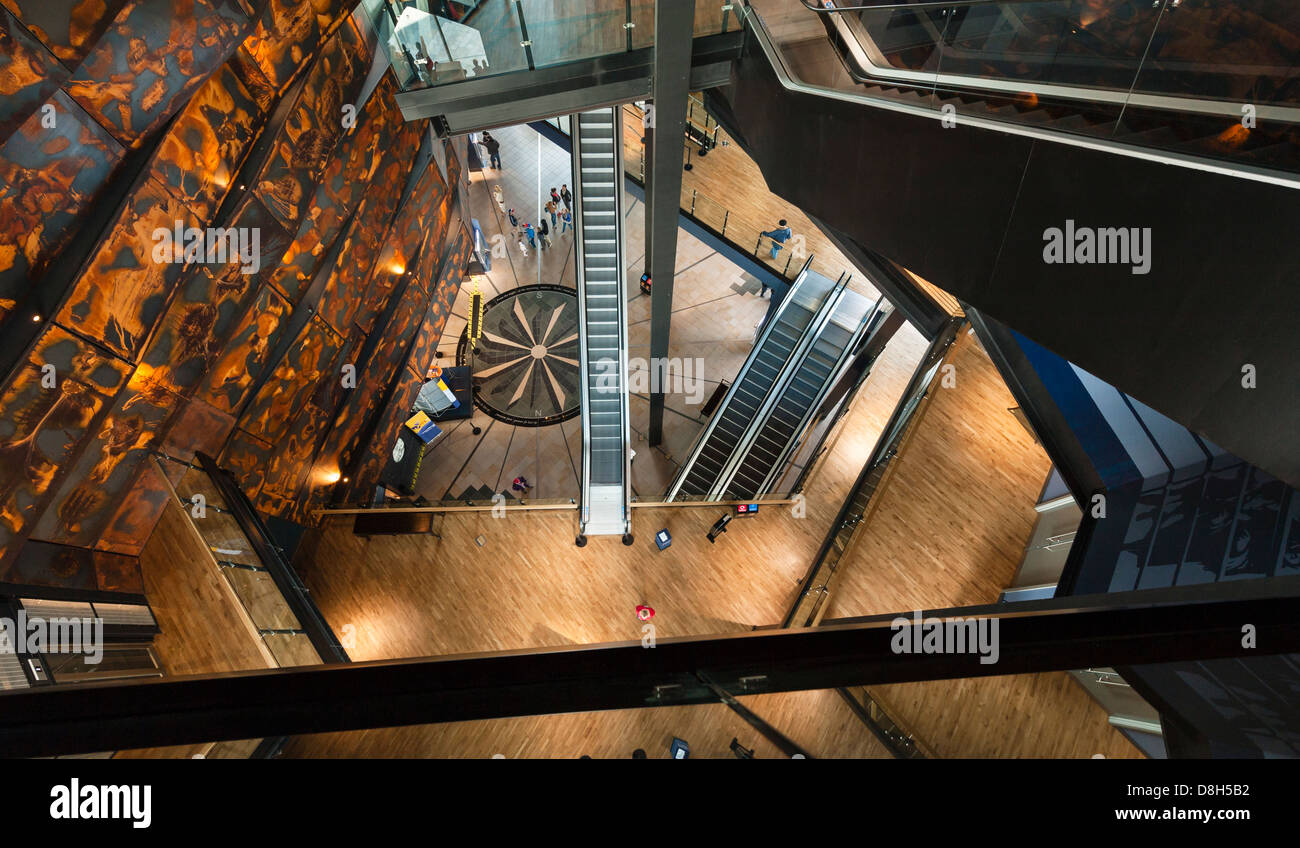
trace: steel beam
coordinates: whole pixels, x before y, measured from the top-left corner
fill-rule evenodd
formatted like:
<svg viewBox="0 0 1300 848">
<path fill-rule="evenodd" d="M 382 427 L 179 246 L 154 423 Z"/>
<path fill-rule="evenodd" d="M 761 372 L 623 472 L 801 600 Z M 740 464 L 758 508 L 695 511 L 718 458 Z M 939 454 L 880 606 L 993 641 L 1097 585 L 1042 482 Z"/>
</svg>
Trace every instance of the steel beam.
<svg viewBox="0 0 1300 848">
<path fill-rule="evenodd" d="M 998 662 L 985 664 L 973 653 L 896 654 L 892 619 L 912 612 L 841 621 L 815 628 L 762 630 L 702 638 L 661 639 L 648 650 L 639 641 L 460 656 L 299 667 L 156 680 L 41 688 L 0 694 L 0 751 L 9 756 L 33 756 L 527 715 L 717 702 L 717 695 L 703 679 L 736 695 L 1283 653 L 1300 652 L 1300 577 L 1284 577 L 934 611 L 925 617 L 998 618 Z M 1243 648 L 1242 627 L 1253 625 L 1257 647 Z"/>
<path fill-rule="evenodd" d="M 652 279 L 650 341 L 651 388 L 648 439 L 651 446 L 661 444 L 663 436 L 664 391 L 667 375 L 673 290 L 680 208 L 686 117 L 690 87 L 690 66 L 695 0 L 661 0 L 656 5 L 653 81 L 654 121 L 653 140 L 648 149 L 651 159 L 646 172 L 646 223 L 647 269 Z"/>
<path fill-rule="evenodd" d="M 395 97 L 405 121 L 435 118 L 442 134 L 451 135 L 548 118 L 651 97 L 654 49 L 644 48 L 624 53 L 612 54 L 551 67 L 473 79 L 399 93 Z M 728 83 L 733 61 L 739 54 L 743 41 L 742 31 L 698 38 L 688 44 L 681 65 L 689 70 L 690 90 L 704 90 Z"/>
</svg>

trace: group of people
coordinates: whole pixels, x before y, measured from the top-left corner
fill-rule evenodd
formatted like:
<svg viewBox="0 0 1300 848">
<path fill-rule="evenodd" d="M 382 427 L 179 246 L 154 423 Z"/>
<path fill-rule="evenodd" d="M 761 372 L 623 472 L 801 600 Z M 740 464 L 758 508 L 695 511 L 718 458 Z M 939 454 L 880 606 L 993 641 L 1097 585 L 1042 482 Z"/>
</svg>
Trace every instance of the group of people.
<svg viewBox="0 0 1300 848">
<path fill-rule="evenodd" d="M 507 207 L 501 186 L 497 183 L 492 189 L 494 199 L 509 222 L 521 253 L 526 257 L 529 249 L 549 249 L 552 245 L 551 233 L 566 234 L 573 228 L 572 194 L 565 183 L 557 190 L 554 186 L 550 191 L 551 199 L 545 204 L 544 213 L 536 225 L 522 220 L 513 207 Z M 493 151 L 493 159 L 499 163 L 498 155 Z"/>
</svg>

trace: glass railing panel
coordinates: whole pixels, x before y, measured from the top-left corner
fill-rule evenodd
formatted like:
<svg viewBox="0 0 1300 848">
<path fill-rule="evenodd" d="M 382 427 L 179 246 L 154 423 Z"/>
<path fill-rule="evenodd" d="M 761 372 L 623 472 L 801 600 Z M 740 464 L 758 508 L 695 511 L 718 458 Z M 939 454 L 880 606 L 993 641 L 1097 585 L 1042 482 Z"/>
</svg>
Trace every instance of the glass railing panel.
<svg viewBox="0 0 1300 848">
<path fill-rule="evenodd" d="M 1240 0 L 1232 3 L 1183 2 L 1175 9 L 1166 4 L 1137 79 L 1136 91 L 1230 101 L 1240 104 L 1300 104 L 1300 74 L 1296 71 L 1300 58 L 1300 5 L 1290 0 Z"/>
<path fill-rule="evenodd" d="M 323 661 L 312 645 L 310 638 L 304 633 L 269 633 L 263 635 L 263 639 L 280 668 L 319 664 Z"/>
<path fill-rule="evenodd" d="M 733 8 L 740 3 L 733 4 L 722 0 L 697 0 L 695 5 L 694 36 L 699 37 L 714 35 L 734 30 L 738 28 L 737 18 Z"/>
<path fill-rule="evenodd" d="M 615 53 L 624 52 L 628 49 L 629 30 L 626 26 L 628 9 L 625 0 L 520 0 L 524 23 L 535 66 L 543 67 Z"/>
<path fill-rule="evenodd" d="M 255 625 L 258 629 L 275 630 L 300 630 L 300 623 L 284 599 L 269 572 L 226 566 L 221 570 Z"/>
<path fill-rule="evenodd" d="M 634 25 L 631 30 L 632 44 L 632 49 L 639 49 L 652 46 L 654 42 L 655 12 L 655 3 L 651 0 L 630 0 L 630 14 L 629 21 Z"/>
<path fill-rule="evenodd" d="M 366 0 L 364 6 L 378 35 L 380 44 L 388 52 L 393 74 L 404 91 L 460 81 L 474 77 L 524 70 L 529 67 L 522 31 L 514 3 L 486 3 L 472 16 L 458 20 L 431 13 L 412 0 L 398 0 L 385 8 L 384 4 Z"/>
<path fill-rule="evenodd" d="M 865 34 L 874 46 L 873 65 L 882 60 L 887 66 L 902 70 L 935 73 L 940 65 L 944 37 L 949 21 L 949 9 L 874 9 L 843 13 L 836 16 L 852 34 Z M 849 3 L 838 3 L 845 7 Z"/>
<path fill-rule="evenodd" d="M 1093 0 L 1087 3 L 1056 0 L 1051 2 L 991 4 L 956 8 L 950 12 L 938 72 L 1003 80 L 1062 84 L 1127 91 L 1133 82 L 1160 12 L 1158 6 L 1132 3 L 1128 0 Z"/>
</svg>

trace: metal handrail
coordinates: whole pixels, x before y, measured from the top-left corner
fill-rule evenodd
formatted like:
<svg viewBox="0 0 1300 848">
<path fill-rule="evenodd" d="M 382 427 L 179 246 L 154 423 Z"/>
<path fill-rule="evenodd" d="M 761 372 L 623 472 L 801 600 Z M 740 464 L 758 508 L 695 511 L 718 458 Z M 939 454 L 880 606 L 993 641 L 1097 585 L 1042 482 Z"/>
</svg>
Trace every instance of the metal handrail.
<svg viewBox="0 0 1300 848">
<path fill-rule="evenodd" d="M 868 34 L 841 17 L 839 13 L 883 9 L 911 9 L 956 7 L 1042 1 L 1038 0 L 968 0 L 949 3 L 943 2 L 826 8 L 810 5 L 809 0 L 799 0 L 808 10 L 833 19 L 846 45 L 855 54 L 848 70 L 851 77 L 858 83 L 915 83 L 917 87 L 938 88 L 942 86 L 1008 93 L 1030 93 L 1051 98 L 1130 105 L 1143 108 L 1237 117 L 1241 115 L 1241 101 L 1145 93 L 1128 88 L 1081 86 L 1008 79 L 1004 80 L 961 74 L 919 71 L 897 68 L 880 63 L 880 52 Z M 1257 117 L 1285 122 L 1300 122 L 1300 108 L 1254 103 Z"/>
<path fill-rule="evenodd" d="M 1239 163 L 1228 163 L 1224 161 L 1170 151 L 1157 151 L 1107 140 L 975 116 L 962 116 L 961 126 L 1018 136 L 1177 167 L 1270 184 L 1292 189 L 1300 189 L 1300 175 Z M 812 85 L 798 80 L 788 66 L 780 50 L 773 42 L 758 12 L 750 7 L 746 9 L 745 19 L 756 42 L 764 53 L 780 85 L 787 90 L 840 101 L 941 121 L 947 118 L 940 110 L 896 101 L 885 97 Z"/>
</svg>

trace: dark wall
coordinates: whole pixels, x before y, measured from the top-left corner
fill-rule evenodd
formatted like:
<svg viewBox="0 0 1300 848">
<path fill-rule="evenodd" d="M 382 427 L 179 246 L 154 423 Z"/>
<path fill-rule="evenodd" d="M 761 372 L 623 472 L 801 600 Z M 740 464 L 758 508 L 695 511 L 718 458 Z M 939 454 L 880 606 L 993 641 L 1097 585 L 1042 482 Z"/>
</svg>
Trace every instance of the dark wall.
<svg viewBox="0 0 1300 848">
<path fill-rule="evenodd" d="M 944 129 L 937 120 L 786 90 L 750 35 L 729 85 L 717 92 L 739 136 L 761 167 L 770 189 L 822 221 L 916 273 L 1232 452 L 1300 486 L 1300 456 L 1286 423 L 1300 419 L 1300 379 L 1294 366 L 1294 317 L 1300 314 L 1300 290 L 1289 278 L 1300 261 L 1300 242 L 1290 233 L 1300 211 L 1300 194 L 1290 189 L 963 126 Z M 1149 274 L 1135 276 L 1128 265 L 1046 265 L 1042 258 L 1045 228 L 1063 226 L 1068 218 L 1082 226 L 1151 227 L 1154 256 Z M 1241 388 L 1244 364 L 1257 368 L 1258 389 Z"/>
</svg>

